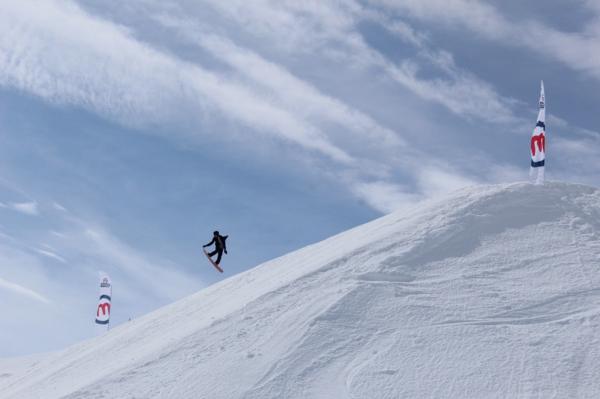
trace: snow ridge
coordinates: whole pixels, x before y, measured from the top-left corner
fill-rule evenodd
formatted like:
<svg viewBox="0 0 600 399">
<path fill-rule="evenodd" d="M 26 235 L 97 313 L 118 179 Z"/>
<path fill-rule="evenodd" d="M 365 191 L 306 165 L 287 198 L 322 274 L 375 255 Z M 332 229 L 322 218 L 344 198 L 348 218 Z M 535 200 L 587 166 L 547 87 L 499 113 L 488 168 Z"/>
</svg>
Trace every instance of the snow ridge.
<svg viewBox="0 0 600 399">
<path fill-rule="evenodd" d="M 108 334 L 47 356 L 0 361 L 0 398 L 248 398 L 352 398 L 444 397 L 453 398 L 592 397 L 600 391 L 599 350 L 596 336 L 600 326 L 600 236 L 600 191 L 591 187 L 554 182 L 541 186 L 519 184 L 471 187 L 441 199 L 425 203 L 411 210 L 392 214 L 264 264 L 115 329 Z"/>
</svg>

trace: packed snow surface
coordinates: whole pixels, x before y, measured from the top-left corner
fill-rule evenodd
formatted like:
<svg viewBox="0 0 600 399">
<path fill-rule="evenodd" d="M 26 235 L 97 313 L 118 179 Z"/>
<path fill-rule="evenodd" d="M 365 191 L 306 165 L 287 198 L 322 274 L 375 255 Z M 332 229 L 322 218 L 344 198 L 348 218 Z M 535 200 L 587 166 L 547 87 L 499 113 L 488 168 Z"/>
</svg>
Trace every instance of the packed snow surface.
<svg viewBox="0 0 600 399">
<path fill-rule="evenodd" d="M 550 182 L 542 186 L 519 184 L 472 187 L 406 211 L 400 211 L 269 262 L 207 288 L 187 298 L 118 327 L 103 336 L 46 356 L 0 360 L 0 398 L 22 399 L 165 398 L 333 398 L 591 398 L 600 396 L 600 190 L 585 186 Z"/>
</svg>

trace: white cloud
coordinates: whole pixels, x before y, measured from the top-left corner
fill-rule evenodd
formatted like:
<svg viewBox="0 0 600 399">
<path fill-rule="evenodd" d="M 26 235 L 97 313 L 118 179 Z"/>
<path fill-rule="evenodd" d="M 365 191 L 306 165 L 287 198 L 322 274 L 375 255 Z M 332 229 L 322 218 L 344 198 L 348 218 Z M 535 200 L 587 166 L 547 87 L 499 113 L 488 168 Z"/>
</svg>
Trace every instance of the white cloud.
<svg viewBox="0 0 600 399">
<path fill-rule="evenodd" d="M 516 119 L 512 110 L 515 100 L 503 97 L 496 92 L 491 85 L 455 65 L 450 52 L 433 49 L 425 34 L 417 31 L 405 22 L 391 19 L 373 9 L 361 6 L 352 0 L 333 3 L 320 2 L 317 6 L 314 2 L 279 2 L 275 4 L 263 1 L 249 3 L 237 1 L 221 2 L 206 1 L 206 6 L 213 7 L 256 35 L 268 38 L 274 44 L 281 42 L 280 37 L 292 37 L 293 47 L 304 52 L 311 51 L 329 56 L 341 62 L 366 68 L 377 68 L 392 79 L 424 99 L 438 103 L 460 116 L 502 123 L 513 123 Z M 366 20 L 376 22 L 420 50 L 419 55 L 428 66 L 435 65 L 446 75 L 431 79 L 423 78 L 419 73 L 421 60 L 408 58 L 399 64 L 394 63 L 368 45 L 358 29 L 359 22 Z M 285 40 L 286 46 L 291 42 Z"/>
<path fill-rule="evenodd" d="M 366 182 L 349 179 L 349 185 L 355 194 L 372 207 L 383 213 L 387 213 L 411 206 L 428 198 L 439 196 L 461 188 L 477 184 L 478 180 L 472 179 L 449 167 L 433 166 L 423 167 L 415 166 L 415 178 L 414 187 L 410 187 L 389 181 L 379 180 Z"/>
<path fill-rule="evenodd" d="M 315 1 L 283 1 L 257 0 L 250 2 L 243 0 L 218 1 L 212 0 L 202 0 L 194 4 L 195 10 L 208 7 L 216 11 L 230 21 L 234 21 L 240 27 L 251 32 L 261 39 L 267 39 L 270 44 L 281 50 L 293 53 L 309 53 L 322 50 L 331 50 L 330 44 L 333 39 L 337 45 L 346 46 L 342 51 L 346 51 L 353 48 L 352 41 L 356 38 L 353 31 L 356 15 L 362 8 L 359 4 L 352 0 L 346 0 L 333 2 Z"/>
<path fill-rule="evenodd" d="M 53 202 L 52 206 L 57 210 L 63 212 L 68 212 L 68 211 L 65 207 L 60 204 L 56 202 Z"/>
<path fill-rule="evenodd" d="M 474 30 L 484 32 L 491 37 L 501 37 L 506 34 L 507 24 L 494 7 L 482 1 L 456 0 L 369 0 L 369 4 L 382 5 L 392 9 L 398 10 L 417 18 L 429 20 L 442 23 L 467 26 Z"/>
<path fill-rule="evenodd" d="M 326 122 L 336 123 L 357 135 L 361 135 L 363 140 L 377 140 L 383 145 L 404 145 L 396 132 L 379 124 L 366 114 L 347 105 L 341 101 L 321 92 L 311 84 L 296 77 L 283 67 L 262 57 L 258 54 L 246 48 L 242 48 L 226 38 L 202 31 L 192 20 L 180 19 L 162 15 L 156 18 L 166 26 L 177 29 L 189 42 L 197 44 L 217 58 L 225 62 L 237 72 L 248 79 L 250 84 L 258 90 L 268 90 L 268 95 L 276 98 L 275 102 L 283 107 L 289 112 L 299 116 L 302 120 L 312 120 L 317 123 Z"/>
<path fill-rule="evenodd" d="M 423 98 L 443 105 L 456 114 L 467 117 L 497 123 L 513 123 L 517 120 L 510 107 L 515 101 L 502 98 L 491 86 L 468 73 L 463 71 L 455 70 L 452 79 L 435 79 L 427 80 L 418 78 L 419 66 L 416 62 L 408 61 L 399 66 L 386 62 L 386 69 L 392 78 Z"/>
<path fill-rule="evenodd" d="M 515 165 L 499 164 L 493 166 L 488 173 L 489 181 L 492 183 L 509 183 L 528 180 L 529 166 L 528 168 L 527 158 L 524 157 L 522 166 Z"/>
<path fill-rule="evenodd" d="M 208 2 L 204 5 L 213 8 L 263 40 L 277 46 L 281 37 L 291 35 L 295 44 L 301 51 L 330 56 L 330 48 L 335 47 L 334 59 L 345 64 L 359 65 L 372 73 L 373 68 L 425 99 L 443 105 L 453 112 L 466 118 L 484 120 L 488 123 L 513 123 L 518 120 L 512 112 L 515 100 L 503 98 L 490 85 L 458 67 L 449 52 L 435 49 L 429 42 L 427 36 L 403 22 L 390 20 L 385 16 L 350 1 L 335 4 L 322 3 L 256 2 Z M 158 11 L 152 18 L 165 26 L 174 29 L 188 41 L 201 47 L 230 67 L 257 90 L 277 99 L 277 103 L 306 120 L 312 120 L 315 124 L 333 122 L 362 137 L 361 148 L 370 148 L 371 152 L 363 152 L 363 159 L 355 156 L 357 168 L 328 171 L 332 175 L 348 180 L 352 192 L 376 209 L 386 212 L 414 198 L 391 179 L 390 171 L 399 168 L 405 171 L 413 167 L 427 155 L 415 148 L 411 148 L 392 131 L 381 126 L 370 117 L 321 92 L 310 84 L 294 76 L 284 67 L 268 60 L 251 50 L 239 46 L 229 39 L 212 33 L 216 28 L 209 22 L 194 18 L 189 10 L 181 10 L 175 15 Z M 418 49 L 419 57 L 399 64 L 394 63 L 368 45 L 359 32 L 358 25 L 363 20 L 375 21 Z M 422 61 L 437 67 L 442 74 L 434 79 L 421 79 L 419 68 Z M 457 171 L 454 179 L 447 173 L 448 180 L 466 183 L 470 180 Z M 422 197 L 425 191 L 431 195 L 443 190 L 430 190 L 425 182 L 418 197 Z M 338 146 L 343 147 L 353 141 L 347 132 Z M 379 174 L 364 176 L 364 170 L 376 170 Z M 424 177 L 415 176 L 416 181 Z"/>
<path fill-rule="evenodd" d="M 123 242 L 100 227 L 86 227 L 80 240 L 76 241 L 77 248 L 85 248 L 85 255 L 94 259 L 98 267 L 108 271 L 114 271 L 127 278 L 127 281 L 122 281 L 122 283 L 140 290 L 148 292 L 164 301 L 172 301 L 180 298 L 183 293 L 191 293 L 201 288 L 202 284 L 197 278 L 189 275 L 175 265 L 162 259 L 149 260 L 146 256 Z"/>
<path fill-rule="evenodd" d="M 18 203 L 13 203 L 9 204 L 9 207 L 14 210 L 27 215 L 36 216 L 39 214 L 38 206 L 37 202 L 22 202 Z"/>
<path fill-rule="evenodd" d="M 54 252 L 47 249 L 36 249 L 36 252 L 43 255 L 47 257 L 58 261 L 62 263 L 67 263 L 67 261 L 62 257 L 58 255 Z"/>
<path fill-rule="evenodd" d="M 364 10 L 361 17 L 374 20 L 390 32 L 404 41 L 414 46 L 419 51 L 416 57 L 406 59 L 398 64 L 391 62 L 380 54 L 371 52 L 371 56 L 374 63 L 382 67 L 390 77 L 422 98 L 441 104 L 456 114 L 464 117 L 483 120 L 496 123 L 516 123 L 517 119 L 512 110 L 518 101 L 511 98 L 506 98 L 500 95 L 491 85 L 464 69 L 457 66 L 451 53 L 442 49 L 436 48 L 426 34 L 416 30 L 410 24 L 398 19 L 393 19 L 382 13 L 370 13 Z M 429 68 L 433 66 L 439 69 L 440 75 L 436 78 L 427 79 L 420 77 L 420 70 L 424 67 Z"/>
<path fill-rule="evenodd" d="M 547 115 L 547 123 L 552 126 L 564 129 L 568 132 L 583 136 L 589 138 L 600 139 L 600 132 L 580 127 L 570 123 L 564 119 L 561 118 L 553 114 L 549 114 L 551 115 Z"/>
<path fill-rule="evenodd" d="M 524 47 L 536 52 L 539 56 L 551 58 L 561 62 L 574 70 L 585 72 L 600 80 L 600 29 L 597 28 L 600 14 L 600 9 L 595 1 L 581 2 L 580 6 L 587 8 L 594 17 L 587 25 L 583 25 L 580 32 L 564 32 L 527 17 L 509 20 L 495 7 L 485 2 L 464 0 L 370 0 L 370 3 L 384 6 L 422 20 L 438 24 L 444 24 L 461 29 L 465 28 L 477 33 L 490 40 L 499 41 L 506 45 Z"/>
<path fill-rule="evenodd" d="M 454 173 L 450 167 L 443 168 L 439 167 L 427 167 L 419 171 L 418 178 L 418 186 L 425 197 L 433 197 L 479 183 L 478 181 L 474 180 L 455 172 Z"/>
<path fill-rule="evenodd" d="M 355 194 L 373 208 L 383 213 L 389 213 L 414 204 L 418 202 L 422 197 L 418 194 L 412 192 L 406 188 L 394 183 L 383 181 L 376 181 L 374 182 L 357 182 L 350 186 Z"/>
<path fill-rule="evenodd" d="M 27 298 L 35 300 L 49 305 L 50 301 L 42 295 L 33 290 L 16 283 L 0 278 L 0 288 L 11 292 L 15 294 L 27 297 Z"/>
<path fill-rule="evenodd" d="M 298 144 L 306 149 L 319 152 L 339 162 L 351 162 L 352 158 L 341 149 L 331 144 L 317 126 L 310 124 L 249 89 L 217 74 L 163 52 L 158 51 L 146 44 L 138 41 L 123 27 L 91 16 L 70 2 L 47 1 L 42 3 L 6 2 L 0 3 L 0 84 L 28 91 L 54 102 L 82 106 L 128 125 L 146 125 L 169 122 L 205 115 L 208 109 L 216 110 L 223 115 L 260 132 Z"/>
<path fill-rule="evenodd" d="M 196 15 L 193 11 L 206 6 L 243 30 L 232 36 L 260 38 L 263 47 L 282 45 L 283 51 L 298 51 L 315 59 L 324 54 L 340 65 L 358 66 L 357 76 L 382 75 L 428 101 L 436 103 L 465 118 L 503 124 L 518 121 L 512 110 L 516 100 L 500 96 L 492 85 L 456 65 L 451 54 L 434 46 L 427 36 L 404 21 L 393 20 L 375 8 L 350 0 L 333 3 L 322 2 L 216 1 L 208 0 L 201 4 L 184 3 L 179 6 L 144 3 L 150 18 L 178 31 L 188 44 L 192 41 L 227 67 L 212 69 L 177 57 L 163 48 L 159 50 L 136 38 L 134 30 L 92 16 L 70 2 L 43 2 L 43 12 L 29 3 L 3 3 L 0 8 L 0 48 L 0 83 L 32 92 L 51 101 L 82 106 L 126 124 L 167 123 L 188 118 L 204 121 L 219 116 L 249 127 L 245 139 L 252 142 L 257 133 L 295 143 L 311 157 L 314 153 L 324 155 L 330 160 L 319 164 L 333 179 L 353 174 L 351 191 L 363 199 L 367 187 L 374 187 L 382 199 L 368 202 L 378 210 L 389 209 L 390 204 L 405 200 L 393 177 L 397 168 L 415 182 L 419 195 L 433 195 L 444 190 L 434 176 L 427 177 L 414 172 L 414 166 L 428 154 L 407 144 L 397 133 L 372 117 L 293 74 L 283 65 L 227 36 L 217 22 Z M 470 16 L 473 28 L 502 32 L 506 20 L 498 19 L 494 8 L 485 6 L 465 10 L 461 0 L 432 3 L 441 9 L 435 12 L 412 1 L 383 5 L 405 9 L 418 18 L 445 18 L 454 23 Z M 416 56 L 396 62 L 370 47 L 360 32 L 359 24 L 364 21 L 375 21 L 418 50 Z M 471 180 L 456 168 L 446 180 L 464 183 Z M 438 77 L 426 78 L 421 71 L 424 65 L 437 67 Z M 195 133 L 184 133 L 194 140 L 202 140 Z"/>
<path fill-rule="evenodd" d="M 390 20 L 386 17 L 380 14 L 376 14 L 375 20 L 384 26 L 387 30 L 408 43 L 418 48 L 425 48 L 429 40 L 427 35 L 414 29 L 411 25 L 403 21 L 397 20 Z"/>
</svg>

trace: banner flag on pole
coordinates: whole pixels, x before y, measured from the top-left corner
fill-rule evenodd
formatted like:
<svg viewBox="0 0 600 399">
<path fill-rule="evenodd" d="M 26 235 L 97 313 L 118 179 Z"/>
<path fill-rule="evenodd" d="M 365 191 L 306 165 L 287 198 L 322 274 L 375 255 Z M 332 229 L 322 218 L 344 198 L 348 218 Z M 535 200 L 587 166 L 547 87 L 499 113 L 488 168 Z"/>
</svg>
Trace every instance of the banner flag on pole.
<svg viewBox="0 0 600 399">
<path fill-rule="evenodd" d="M 112 296 L 112 286 L 110 278 L 106 273 L 100 273 L 100 288 L 99 293 L 100 293 L 98 306 L 97 309 L 95 323 L 102 325 L 108 325 L 110 320 L 111 302 Z"/>
<path fill-rule="evenodd" d="M 544 85 L 542 80 L 541 85 L 541 90 L 539 100 L 539 109 L 537 122 L 532 135 L 530 144 L 531 158 L 530 176 L 535 182 L 535 184 L 543 184 L 545 171 L 545 148 L 546 140 L 545 133 L 546 129 L 545 122 L 545 100 Z"/>
</svg>

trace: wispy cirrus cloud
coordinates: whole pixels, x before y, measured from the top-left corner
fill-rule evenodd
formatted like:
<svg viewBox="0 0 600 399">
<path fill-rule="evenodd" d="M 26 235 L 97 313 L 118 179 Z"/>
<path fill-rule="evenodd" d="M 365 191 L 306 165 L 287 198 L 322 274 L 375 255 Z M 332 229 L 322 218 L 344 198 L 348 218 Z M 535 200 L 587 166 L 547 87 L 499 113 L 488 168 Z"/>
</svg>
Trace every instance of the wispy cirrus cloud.
<svg viewBox="0 0 600 399">
<path fill-rule="evenodd" d="M 411 171 L 428 153 L 426 149 L 408 145 L 402 134 L 292 73 L 283 65 L 235 41 L 253 37 L 284 52 L 296 52 L 314 57 L 323 56 L 338 65 L 351 65 L 367 74 L 378 73 L 426 101 L 441 105 L 462 118 L 504 124 L 523 123 L 514 110 L 517 101 L 500 95 L 493 86 L 457 64 L 452 54 L 435 46 L 427 36 L 402 19 L 388 17 L 382 8 L 406 11 L 412 18 L 445 20 L 450 24 L 469 19 L 471 28 L 485 31 L 490 38 L 501 39 L 511 27 L 492 7 L 485 4 L 468 8 L 464 1 L 433 2 L 425 6 L 413 1 L 397 2 L 376 1 L 364 3 L 348 0 L 334 3 L 312 2 L 272 2 L 264 0 L 251 3 L 236 0 L 221 2 L 207 0 L 198 4 L 182 3 L 167 6 L 143 2 L 133 5 L 150 19 L 178 32 L 189 43 L 194 43 L 228 68 L 224 69 L 204 66 L 202 60 L 184 60 L 164 46 L 154 47 L 138 38 L 135 29 L 92 16 L 72 2 L 45 2 L 43 14 L 29 4 L 5 3 L 0 43 L 0 83 L 32 92 L 51 101 L 82 106 L 125 124 L 144 125 L 189 119 L 204 122 L 218 115 L 248 128 L 246 140 L 256 137 L 273 137 L 299 146 L 311 156 L 317 154 L 327 157 L 332 164 L 324 163 L 332 176 L 353 176 L 347 181 L 353 193 L 365 192 L 360 188 L 370 184 L 390 186 L 391 190 L 379 190 L 382 196 L 389 191 L 390 203 L 407 186 L 394 179 L 395 170 L 408 174 L 414 183 L 410 188 L 423 194 L 438 192 L 434 185 L 428 189 L 420 176 Z M 361 22 L 375 22 L 418 51 L 414 55 L 395 62 L 368 43 L 361 30 Z M 477 178 L 454 167 L 455 181 L 467 182 Z M 201 8 L 209 9 L 223 18 L 215 22 L 196 12 Z M 204 133 L 186 131 L 182 135 L 198 142 Z M 232 21 L 240 31 L 232 32 L 220 27 Z M 434 78 L 421 71 L 434 67 L 437 73 Z M 368 177 L 364 165 L 371 165 Z M 43 60 L 45 69 L 36 68 Z M 381 211 L 390 207 L 375 206 Z"/>
<path fill-rule="evenodd" d="M 279 105 L 303 119 L 317 123 L 334 123 L 344 128 L 348 132 L 362 136 L 361 140 L 376 140 L 383 146 L 401 146 L 405 144 L 396 132 L 376 122 L 373 118 L 337 99 L 320 91 L 313 85 L 295 76 L 282 66 L 266 59 L 255 52 L 237 45 L 227 38 L 204 31 L 193 20 L 179 19 L 163 15 L 159 15 L 156 19 L 164 25 L 175 29 L 191 43 L 194 43 L 211 53 L 214 57 L 224 62 L 242 76 L 248 79 L 248 84 L 258 91 L 265 91 L 270 97 L 274 97 Z M 349 138 L 346 133 L 345 140 Z"/>
<path fill-rule="evenodd" d="M 389 213 L 404 208 L 411 207 L 428 198 L 453 191 L 463 187 L 481 183 L 481 180 L 467 177 L 456 171 L 454 171 L 450 168 L 444 168 L 440 165 L 433 165 L 428 167 L 422 168 L 416 172 L 416 177 L 414 183 L 416 189 L 412 186 L 403 186 L 397 183 L 389 182 L 384 180 L 372 181 L 356 181 L 351 187 L 355 194 L 372 207 L 379 210 L 384 213 Z"/>
<path fill-rule="evenodd" d="M 258 2 L 251 5 L 236 1 L 224 3 L 206 2 L 207 6 L 234 20 L 252 34 L 277 46 L 278 40 L 288 29 L 293 29 L 291 35 L 302 52 L 312 52 L 368 70 L 375 70 L 426 100 L 441 104 L 456 114 L 469 119 L 479 119 L 497 123 L 515 123 L 520 120 L 512 113 L 516 100 L 503 98 L 490 85 L 458 67 L 450 53 L 436 49 L 429 42 L 427 36 L 401 21 L 389 19 L 373 10 L 367 9 L 352 1 L 345 1 L 341 7 L 335 7 L 330 4 L 302 4 Z M 194 13 L 180 8 L 178 13 L 158 11 L 151 17 L 208 52 L 231 68 L 251 85 L 275 98 L 292 112 L 317 123 L 335 123 L 346 128 L 339 145 L 349 149 L 353 140 L 347 132 L 354 132 L 359 138 L 354 148 L 370 149 L 370 153 L 362 153 L 362 157 L 355 156 L 357 165 L 372 164 L 372 168 L 360 168 L 380 171 L 378 175 L 366 177 L 359 171 L 340 170 L 338 176 L 342 175 L 353 193 L 375 208 L 384 212 L 393 209 L 392 203 L 403 203 L 405 199 L 413 197 L 404 185 L 395 183 L 389 172 L 395 168 L 413 170 L 428 153 L 407 145 L 401 135 L 380 125 L 370 117 L 319 91 L 313 86 L 296 77 L 283 67 L 246 48 L 233 43 L 231 39 L 213 33 L 211 23 L 188 17 Z M 419 58 L 412 58 L 398 64 L 388 59 L 381 53 L 368 45 L 359 28 L 361 21 L 375 21 L 418 50 Z M 443 76 L 435 79 L 420 78 L 419 67 L 422 62 L 436 66 Z M 436 188 L 427 188 L 423 180 L 422 184 L 409 186 L 409 190 L 424 190 L 430 193 L 437 192 Z M 456 181 L 472 181 L 455 168 Z M 335 132 L 329 132 L 330 141 L 335 142 Z M 284 23 L 291 20 L 300 21 L 289 26 Z M 335 55 L 329 52 L 330 47 L 336 47 Z M 378 188 L 369 194 L 367 187 Z M 421 180 L 418 176 L 413 176 L 415 181 Z M 371 200 L 377 192 L 377 200 Z"/>
<path fill-rule="evenodd" d="M 500 123 L 513 123 L 517 120 L 512 109 L 516 100 L 502 97 L 492 86 L 467 71 L 457 67 L 450 53 L 435 48 L 427 39 L 427 35 L 414 29 L 406 22 L 396 19 L 390 19 L 376 8 L 350 0 L 333 3 L 295 2 L 279 2 L 275 4 L 268 1 L 258 1 L 251 4 L 235 0 L 230 2 L 205 1 L 205 5 L 237 21 L 239 25 L 262 39 L 269 39 L 276 45 L 289 46 L 289 51 L 313 52 L 363 68 L 376 68 L 393 80 L 426 100 L 439 103 L 458 115 L 476 119 L 493 120 Z M 420 58 L 410 58 L 399 64 L 392 61 L 367 43 L 360 30 L 360 24 L 365 21 L 374 21 L 418 49 Z M 443 74 L 433 79 L 420 76 L 419 72 L 422 63 L 428 66 L 436 65 Z M 278 39 L 283 36 L 292 38 L 283 42 Z M 336 48 L 335 52 L 331 51 L 332 46 Z"/>
<path fill-rule="evenodd" d="M 35 216 L 39 214 L 37 202 L 21 202 L 17 203 L 12 203 L 7 206 L 14 210 L 21 213 L 33 216 Z"/>
<path fill-rule="evenodd" d="M 164 6 L 140 2 L 140 11 L 147 11 L 149 19 L 175 31 L 188 43 L 193 43 L 224 64 L 226 69 L 204 67 L 202 63 L 183 60 L 164 48 L 158 49 L 136 37 L 136 31 L 91 15 L 72 2 L 46 2 L 42 7 L 51 18 L 28 17 L 40 11 L 27 4 L 5 4 L 0 42 L 0 83 L 32 92 L 50 101 L 81 106 L 127 125 L 167 124 L 183 120 L 206 122 L 218 116 L 249 128 L 245 137 L 272 137 L 295 144 L 305 151 L 307 158 L 319 153 L 334 163 L 321 164 L 334 179 L 343 178 L 350 187 L 349 192 L 363 199 L 364 188 L 370 185 L 390 187 L 377 191 L 381 200 L 366 202 L 379 211 L 388 211 L 399 196 L 408 186 L 395 178 L 396 171 L 413 176 L 409 190 L 420 190 L 420 194 L 438 192 L 434 187 L 427 188 L 420 177 L 410 170 L 429 154 L 422 149 L 408 145 L 402 134 L 386 126 L 367 114 L 293 74 L 285 66 L 235 42 L 239 35 L 227 36 L 209 20 L 193 17 L 196 5 Z M 457 66 L 451 54 L 434 47 L 425 35 L 403 21 L 390 19 L 375 10 L 350 0 L 337 4 L 308 2 L 304 3 L 259 1 L 255 3 L 206 1 L 204 6 L 234 21 L 252 34 L 276 46 L 283 45 L 282 51 L 292 51 L 290 45 L 311 57 L 322 55 L 338 64 L 351 64 L 369 74 L 375 71 L 427 101 L 440 104 L 461 117 L 501 123 L 515 123 L 514 100 L 501 97 L 491 85 Z M 392 61 L 367 43 L 361 32 L 360 23 L 372 20 L 418 50 L 418 55 L 399 62 Z M 423 78 L 420 70 L 423 64 L 437 68 L 439 77 Z M 181 135 L 196 142 L 203 140 L 202 132 L 185 132 Z M 457 181 L 471 180 L 458 168 L 453 168 Z M 45 69 L 36 68 L 43 61 Z"/>
<path fill-rule="evenodd" d="M 501 42 L 506 45 L 524 47 L 536 52 L 541 57 L 554 59 L 575 70 L 584 72 L 600 80 L 600 31 L 597 27 L 600 19 L 600 9 L 595 1 L 580 1 L 578 6 L 587 8 L 592 16 L 587 24 L 582 25 L 579 32 L 566 32 L 533 19 L 527 16 L 509 19 L 495 6 L 486 2 L 475 2 L 467 0 L 392 0 L 370 0 L 369 3 L 381 6 L 407 14 L 414 18 L 431 22 L 440 23 L 460 29 L 467 29 L 480 35 L 490 40 Z"/>
<path fill-rule="evenodd" d="M 67 261 L 62 257 L 58 255 L 54 252 L 48 249 L 40 248 L 39 248 L 35 251 L 47 257 L 58 261 L 62 263 L 67 263 Z"/>
<path fill-rule="evenodd" d="M 79 251 L 81 247 L 85 249 L 83 255 L 94 260 L 96 267 L 120 276 L 123 288 L 123 295 L 133 301 L 140 297 L 140 293 L 144 292 L 143 298 L 154 297 L 163 303 L 167 303 L 180 298 L 182 292 L 193 293 L 202 285 L 198 278 L 187 273 L 180 267 L 172 262 L 160 258 L 152 260 L 146 255 L 127 244 L 100 226 L 89 225 L 79 234 L 74 232 L 66 233 L 73 244 L 69 245 L 69 251 Z M 78 240 L 74 235 L 80 236 Z"/>
<path fill-rule="evenodd" d="M 22 285 L 0 278 L 0 289 L 3 289 L 18 295 L 26 297 L 45 304 L 49 304 L 51 302 L 47 298 L 37 292 Z"/>
<path fill-rule="evenodd" d="M 71 2 L 47 2 L 42 5 L 44 12 L 28 4 L 3 4 L 3 19 L 0 46 L 0 83 L 31 92 L 52 102 L 81 106 L 126 124 L 145 125 L 189 118 L 189 115 L 177 114 L 179 110 L 201 109 L 206 113 L 210 110 L 251 128 L 250 134 L 267 134 L 296 144 L 308 151 L 322 154 L 346 168 L 358 162 L 345 147 L 349 144 L 334 144 L 339 129 L 353 132 L 357 138 L 354 148 L 362 149 L 367 144 L 376 142 L 375 149 L 383 149 L 402 145 L 402 141 L 393 131 L 382 126 L 365 114 L 329 96 L 324 95 L 312 86 L 296 78 L 281 67 L 237 46 L 230 41 L 213 36 L 202 41 L 203 46 L 247 78 L 247 82 L 232 79 L 226 74 L 219 74 L 156 49 L 135 39 L 131 32 L 121 26 L 91 16 Z M 336 129 L 324 128 L 330 122 L 337 125 Z M 274 79 L 264 80 L 261 88 L 259 83 L 265 75 Z M 344 135 L 337 138 L 342 141 L 350 137 Z M 44 69 L 36 67 L 43 63 Z"/>
<path fill-rule="evenodd" d="M 490 85 L 470 74 L 452 66 L 451 79 L 435 79 L 427 80 L 418 78 L 420 66 L 417 62 L 408 61 L 399 66 L 387 63 L 385 68 L 394 80 L 408 88 L 416 94 L 423 98 L 443 105 L 456 114 L 475 119 L 486 120 L 496 123 L 517 123 L 518 119 L 512 110 L 515 100 L 502 98 Z"/>
<path fill-rule="evenodd" d="M 35 216 L 39 214 L 38 206 L 37 202 L 33 201 L 27 201 L 25 202 L 0 202 L 0 208 L 10 209 L 17 212 L 31 216 Z"/>
<path fill-rule="evenodd" d="M 190 115 L 206 114 L 208 108 L 263 133 L 296 143 L 307 149 L 321 153 L 340 162 L 352 162 L 351 157 L 342 150 L 330 143 L 320 129 L 262 97 L 248 88 L 217 74 L 158 50 L 135 39 L 128 30 L 118 25 L 89 15 L 73 3 L 49 1 L 41 4 L 25 3 L 3 3 L 0 8 L 0 84 L 31 92 L 52 102 L 81 106 L 128 125 L 148 125 L 189 119 Z M 187 113 L 181 114 L 182 105 Z"/>
</svg>

